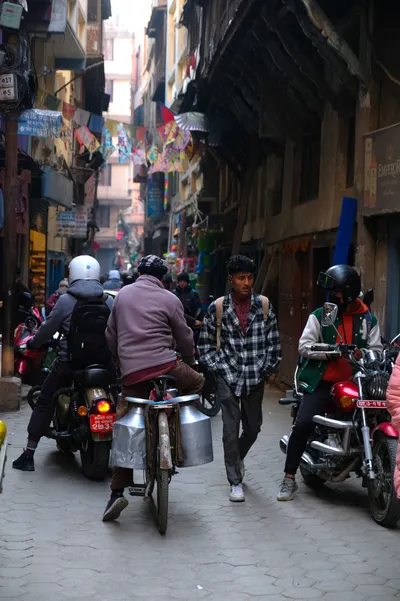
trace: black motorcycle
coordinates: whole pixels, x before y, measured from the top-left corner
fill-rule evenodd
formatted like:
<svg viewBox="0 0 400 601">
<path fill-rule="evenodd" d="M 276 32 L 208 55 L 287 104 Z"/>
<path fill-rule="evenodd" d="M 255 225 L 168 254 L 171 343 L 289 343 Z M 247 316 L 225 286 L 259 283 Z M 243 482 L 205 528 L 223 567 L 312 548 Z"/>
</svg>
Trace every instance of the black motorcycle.
<svg viewBox="0 0 400 601">
<path fill-rule="evenodd" d="M 109 465 L 109 457 L 111 449 L 113 424 L 116 419 L 116 407 L 112 393 L 115 387 L 111 383 L 111 377 L 107 368 L 101 365 L 92 365 L 84 369 L 76 372 L 72 386 L 58 390 L 54 396 L 54 403 L 55 409 L 52 426 L 46 436 L 55 439 L 58 449 L 64 453 L 80 451 L 83 472 L 86 477 L 93 480 L 102 480 L 107 476 Z M 35 386 L 29 391 L 28 402 L 33 411 L 42 386 Z"/>
</svg>

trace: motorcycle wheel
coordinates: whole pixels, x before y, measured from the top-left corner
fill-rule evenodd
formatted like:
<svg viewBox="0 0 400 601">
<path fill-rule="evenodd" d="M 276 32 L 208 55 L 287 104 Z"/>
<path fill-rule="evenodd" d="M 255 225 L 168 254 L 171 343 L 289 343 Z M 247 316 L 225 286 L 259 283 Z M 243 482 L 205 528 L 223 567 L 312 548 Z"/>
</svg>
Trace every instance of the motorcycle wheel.
<svg viewBox="0 0 400 601">
<path fill-rule="evenodd" d="M 384 527 L 391 528 L 395 527 L 400 517 L 400 502 L 397 496 L 393 481 L 398 443 L 397 439 L 389 438 L 381 434 L 376 440 L 373 449 L 373 463 L 376 476 L 376 480 L 368 482 L 368 492 L 370 509 L 373 519 L 380 525 Z"/>
<path fill-rule="evenodd" d="M 322 478 L 315 474 L 309 471 L 304 465 L 300 464 L 300 469 L 301 475 L 305 484 L 311 488 L 316 489 L 322 488 L 325 484 L 325 482 Z"/>
<path fill-rule="evenodd" d="M 100 442 L 89 439 L 87 449 L 80 451 L 83 473 L 88 479 L 97 481 L 104 480 L 108 473 L 109 467 L 109 461 L 111 446 L 111 442 L 105 441 Z"/>
<path fill-rule="evenodd" d="M 42 385 L 38 385 L 33 387 L 29 390 L 27 397 L 27 400 L 29 405 L 32 410 L 35 408 L 37 399 L 41 391 Z"/>
</svg>

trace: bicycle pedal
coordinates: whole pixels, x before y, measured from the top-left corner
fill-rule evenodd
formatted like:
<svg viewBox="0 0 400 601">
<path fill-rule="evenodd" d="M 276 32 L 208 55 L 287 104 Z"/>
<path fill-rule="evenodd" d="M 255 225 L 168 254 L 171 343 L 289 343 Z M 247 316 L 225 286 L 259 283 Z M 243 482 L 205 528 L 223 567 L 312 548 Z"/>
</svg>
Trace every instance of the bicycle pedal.
<svg viewBox="0 0 400 601">
<path fill-rule="evenodd" d="M 129 487 L 129 495 L 132 496 L 144 496 L 145 494 L 146 486 L 144 485 L 134 485 L 136 486 Z"/>
</svg>

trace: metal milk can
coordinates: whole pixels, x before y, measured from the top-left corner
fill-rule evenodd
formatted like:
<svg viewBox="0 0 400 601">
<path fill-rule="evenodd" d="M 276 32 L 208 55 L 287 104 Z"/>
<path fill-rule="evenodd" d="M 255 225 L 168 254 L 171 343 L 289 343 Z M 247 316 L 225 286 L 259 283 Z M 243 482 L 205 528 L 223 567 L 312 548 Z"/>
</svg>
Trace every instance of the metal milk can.
<svg viewBox="0 0 400 601">
<path fill-rule="evenodd" d="M 128 402 L 128 413 L 122 418 L 115 422 L 113 426 L 113 433 L 112 446 L 110 460 L 112 466 L 140 470 L 146 470 L 146 443 L 145 422 L 144 415 L 146 406 Z"/>
<path fill-rule="evenodd" d="M 180 404 L 180 427 L 182 444 L 184 459 L 181 467 L 189 467 L 201 465 L 213 462 L 213 448 L 211 422 L 210 418 L 201 413 L 193 404 L 193 400 L 189 402 Z"/>
</svg>

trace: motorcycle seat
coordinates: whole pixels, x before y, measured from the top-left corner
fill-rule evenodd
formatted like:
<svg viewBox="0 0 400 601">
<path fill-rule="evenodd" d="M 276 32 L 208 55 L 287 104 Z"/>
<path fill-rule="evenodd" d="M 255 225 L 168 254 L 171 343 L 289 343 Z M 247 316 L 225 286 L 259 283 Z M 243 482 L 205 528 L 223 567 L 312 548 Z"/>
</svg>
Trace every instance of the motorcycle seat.
<svg viewBox="0 0 400 601">
<path fill-rule="evenodd" d="M 97 387 L 108 386 L 111 382 L 111 378 L 108 369 L 103 366 L 99 365 L 93 365 L 86 368 L 82 370 L 76 371 L 74 379 L 76 383 L 84 386 L 93 387 Z"/>
</svg>

